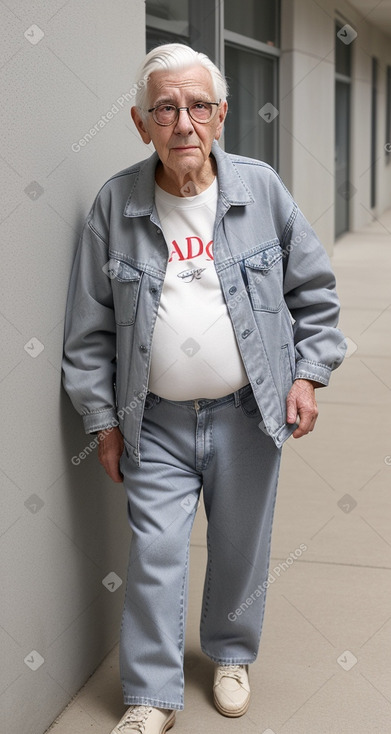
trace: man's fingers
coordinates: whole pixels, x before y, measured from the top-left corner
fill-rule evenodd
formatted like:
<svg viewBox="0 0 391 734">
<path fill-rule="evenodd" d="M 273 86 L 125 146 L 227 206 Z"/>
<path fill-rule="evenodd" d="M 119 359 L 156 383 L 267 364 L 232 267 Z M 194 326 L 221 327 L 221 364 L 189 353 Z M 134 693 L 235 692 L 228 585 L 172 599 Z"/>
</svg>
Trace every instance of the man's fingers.
<svg viewBox="0 0 391 734">
<path fill-rule="evenodd" d="M 123 476 L 119 469 L 119 458 L 110 458 L 110 460 L 106 463 L 103 464 L 106 472 L 109 476 L 114 482 L 119 483 L 123 481 Z"/>
<path fill-rule="evenodd" d="M 108 475 L 114 482 L 119 483 L 123 481 L 123 476 L 120 471 L 119 466 L 119 456 L 107 456 L 102 458 L 101 462 L 100 462 Z"/>
<path fill-rule="evenodd" d="M 298 415 L 297 405 L 297 401 L 291 396 L 288 396 L 287 401 L 287 417 L 286 419 L 287 423 L 291 424 L 295 423 Z"/>
<path fill-rule="evenodd" d="M 294 438 L 300 438 L 313 430 L 318 414 L 318 410 L 314 394 L 314 387 L 309 381 L 300 379 L 294 382 L 288 395 L 286 404 L 287 416 L 287 423 L 292 424 L 296 422 L 300 424 L 292 434 Z"/>
<path fill-rule="evenodd" d="M 123 476 L 120 471 L 119 466 L 120 459 L 124 448 L 124 444 L 122 435 L 118 428 L 113 428 L 106 431 L 99 445 L 98 452 L 98 457 L 101 464 L 110 478 L 117 483 L 121 483 L 123 480 Z"/>
<path fill-rule="evenodd" d="M 299 420 L 299 426 L 292 434 L 294 438 L 299 438 L 307 434 L 313 430 L 316 422 L 317 416 L 311 413 L 302 413 L 302 414 Z"/>
</svg>

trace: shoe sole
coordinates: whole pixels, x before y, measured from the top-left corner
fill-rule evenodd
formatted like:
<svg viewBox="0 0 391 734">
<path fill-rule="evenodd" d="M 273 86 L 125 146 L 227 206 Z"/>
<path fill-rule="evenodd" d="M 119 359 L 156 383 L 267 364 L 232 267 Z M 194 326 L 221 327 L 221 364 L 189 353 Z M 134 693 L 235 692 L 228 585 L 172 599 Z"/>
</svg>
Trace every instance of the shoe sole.
<svg viewBox="0 0 391 734">
<path fill-rule="evenodd" d="M 250 701 L 250 696 L 241 709 L 237 709 L 234 711 L 228 710 L 221 706 L 214 695 L 214 703 L 217 710 L 223 715 L 232 718 L 239 717 L 245 714 L 249 707 Z"/>
<path fill-rule="evenodd" d="M 174 726 L 176 719 L 176 715 L 174 711 L 170 718 L 166 723 L 163 728 L 161 734 L 164 734 L 170 729 Z"/>
</svg>

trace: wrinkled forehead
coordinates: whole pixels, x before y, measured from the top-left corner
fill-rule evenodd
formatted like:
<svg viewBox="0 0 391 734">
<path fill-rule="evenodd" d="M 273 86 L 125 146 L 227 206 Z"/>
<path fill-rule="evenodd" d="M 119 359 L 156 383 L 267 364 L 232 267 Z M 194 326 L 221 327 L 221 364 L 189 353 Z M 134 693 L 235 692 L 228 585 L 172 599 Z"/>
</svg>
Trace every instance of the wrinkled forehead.
<svg viewBox="0 0 391 734">
<path fill-rule="evenodd" d="M 165 101 L 182 102 L 183 100 L 196 101 L 199 99 L 204 99 L 210 101 L 214 101 L 215 93 L 212 77 L 209 71 L 204 67 L 200 65 L 196 65 L 182 69 L 169 71 L 165 70 L 152 72 L 149 77 L 147 91 L 148 89 L 148 105 L 152 106 L 161 101 Z"/>
</svg>

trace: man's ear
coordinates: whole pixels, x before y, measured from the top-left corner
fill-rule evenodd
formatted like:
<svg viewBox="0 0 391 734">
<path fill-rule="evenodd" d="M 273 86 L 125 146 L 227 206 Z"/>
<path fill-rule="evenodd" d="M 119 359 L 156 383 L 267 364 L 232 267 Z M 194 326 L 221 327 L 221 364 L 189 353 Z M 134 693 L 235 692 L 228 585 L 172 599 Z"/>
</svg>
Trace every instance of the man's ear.
<svg viewBox="0 0 391 734">
<path fill-rule="evenodd" d="M 221 104 L 217 114 L 218 116 L 218 124 L 216 128 L 215 139 L 218 140 L 221 136 L 224 124 L 228 109 L 228 103 L 225 101 L 221 103 Z"/>
<path fill-rule="evenodd" d="M 131 116 L 136 127 L 142 139 L 145 144 L 149 144 L 151 141 L 151 137 L 147 129 L 144 121 L 137 107 L 133 106 L 131 109 Z"/>
</svg>

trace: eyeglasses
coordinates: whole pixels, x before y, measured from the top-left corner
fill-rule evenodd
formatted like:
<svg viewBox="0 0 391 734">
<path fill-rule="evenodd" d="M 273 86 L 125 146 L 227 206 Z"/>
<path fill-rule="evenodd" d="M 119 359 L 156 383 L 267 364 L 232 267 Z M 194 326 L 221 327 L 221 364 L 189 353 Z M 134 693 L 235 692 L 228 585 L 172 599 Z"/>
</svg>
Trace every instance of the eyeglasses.
<svg viewBox="0 0 391 734">
<path fill-rule="evenodd" d="M 169 126 L 175 123 L 179 116 L 180 110 L 186 110 L 191 119 L 198 123 L 205 124 L 211 121 L 215 115 L 220 104 L 221 100 L 218 102 L 210 102 L 198 101 L 187 107 L 180 107 L 170 104 L 161 104 L 149 109 L 148 112 L 152 114 L 154 121 L 158 124 L 164 126 Z"/>
</svg>

